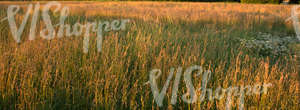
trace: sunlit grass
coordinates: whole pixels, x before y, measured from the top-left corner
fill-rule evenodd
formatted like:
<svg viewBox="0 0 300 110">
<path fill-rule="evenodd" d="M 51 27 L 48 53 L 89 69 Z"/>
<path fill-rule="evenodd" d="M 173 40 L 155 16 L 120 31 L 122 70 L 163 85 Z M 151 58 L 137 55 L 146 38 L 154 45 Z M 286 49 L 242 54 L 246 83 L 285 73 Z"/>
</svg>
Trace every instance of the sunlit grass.
<svg viewBox="0 0 300 110">
<path fill-rule="evenodd" d="M 87 10 L 76 10 L 76 3 L 70 4 L 73 14 L 65 21 L 71 24 L 78 21 L 87 22 L 86 18 L 97 21 L 127 18 L 132 19 L 124 31 L 108 32 L 104 34 L 103 49 L 101 53 L 97 53 L 95 34 L 92 34 L 89 54 L 84 54 L 82 47 L 83 36 L 56 38 L 50 41 L 39 37 L 32 41 L 28 41 L 29 24 L 26 29 L 20 45 L 14 41 L 6 21 L 0 23 L 0 109 L 84 109 L 88 108 L 95 109 L 186 109 L 190 108 L 199 109 L 224 109 L 226 105 L 225 98 L 219 101 L 207 101 L 188 104 L 178 98 L 177 105 L 170 105 L 172 89 L 168 89 L 164 102 L 164 106 L 159 108 L 155 102 L 149 85 L 144 85 L 149 79 L 149 72 L 153 69 L 161 69 L 163 74 L 158 81 L 159 87 L 163 86 L 168 76 L 170 69 L 180 67 L 186 68 L 193 65 L 199 65 L 212 72 L 211 80 L 208 84 L 209 88 L 223 87 L 272 83 L 273 85 L 266 94 L 245 96 L 245 108 L 252 109 L 299 109 L 299 75 L 294 52 L 289 55 L 280 57 L 263 57 L 256 54 L 249 54 L 238 42 L 237 38 L 253 37 L 258 32 L 266 32 L 274 34 L 281 34 L 294 35 L 293 29 L 291 24 L 284 19 L 288 17 L 290 6 L 266 5 L 246 5 L 222 3 L 180 3 L 126 2 L 122 3 L 114 2 L 95 3 L 93 12 L 93 6 L 79 5 Z M 178 97 L 187 92 L 183 81 L 181 81 Z M 198 88 L 201 83 L 201 78 L 194 76 L 194 86 Z M 5 6 L 2 7 L 0 17 L 6 16 Z M 239 103 L 235 101 L 232 106 L 235 110 Z"/>
</svg>

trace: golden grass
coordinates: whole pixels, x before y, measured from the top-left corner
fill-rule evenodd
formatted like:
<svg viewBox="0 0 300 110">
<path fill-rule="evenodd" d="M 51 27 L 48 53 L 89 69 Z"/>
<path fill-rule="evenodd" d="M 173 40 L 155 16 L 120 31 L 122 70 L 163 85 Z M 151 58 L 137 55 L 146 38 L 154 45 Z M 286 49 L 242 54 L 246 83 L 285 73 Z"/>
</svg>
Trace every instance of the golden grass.
<svg viewBox="0 0 300 110">
<path fill-rule="evenodd" d="M 221 109 L 225 109 L 226 99 L 211 101 L 197 102 L 193 104 L 186 104 L 179 97 L 176 105 L 170 105 L 172 88 L 168 88 L 163 107 L 158 107 L 154 100 L 150 86 L 145 84 L 149 79 L 149 72 L 153 69 L 161 69 L 164 73 L 158 80 L 159 87 L 163 86 L 168 76 L 169 69 L 173 67 L 181 67 L 186 68 L 193 65 L 199 65 L 213 72 L 212 77 L 208 85 L 211 88 L 250 85 L 269 83 L 273 84 L 267 94 L 245 96 L 245 109 L 299 109 L 299 74 L 296 59 L 292 54 L 278 58 L 262 57 L 246 52 L 234 39 L 252 37 L 255 32 L 268 32 L 274 34 L 290 34 L 294 32 L 290 22 L 284 22 L 289 16 L 291 5 L 259 5 L 228 3 L 150 2 L 64 2 L 63 5 L 70 7 L 72 14 L 68 19 L 70 23 L 88 18 L 97 20 L 123 18 L 128 18 L 132 20 L 125 31 L 105 33 L 102 53 L 96 52 L 95 38 L 91 39 L 91 47 L 88 54 L 84 54 L 82 50 L 82 37 L 57 38 L 50 41 L 39 38 L 33 41 L 28 41 L 27 34 L 22 37 L 22 41 L 19 45 L 13 40 L 6 21 L 0 23 L 0 109 Z M 6 15 L 5 7 L 16 2 L 1 2 L 1 17 Z M 178 96 L 182 95 L 188 90 L 181 79 Z M 201 83 L 201 78 L 193 76 L 194 85 L 198 88 Z M 238 101 L 234 98 L 233 109 L 238 109 Z M 29 25 L 24 32 L 29 32 Z M 40 24 L 40 29 L 44 25 Z"/>
</svg>

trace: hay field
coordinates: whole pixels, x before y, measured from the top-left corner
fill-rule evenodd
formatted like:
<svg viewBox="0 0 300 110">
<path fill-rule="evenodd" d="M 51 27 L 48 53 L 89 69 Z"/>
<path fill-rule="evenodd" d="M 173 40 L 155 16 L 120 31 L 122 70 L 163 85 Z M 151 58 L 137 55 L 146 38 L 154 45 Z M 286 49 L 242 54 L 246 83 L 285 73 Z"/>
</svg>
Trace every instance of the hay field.
<svg viewBox="0 0 300 110">
<path fill-rule="evenodd" d="M 0 22 L 0 109 L 148 109 L 226 109 L 226 97 L 219 100 L 209 100 L 209 96 L 203 101 L 197 101 L 191 104 L 184 102 L 180 97 L 188 91 L 183 78 L 180 79 L 177 104 L 171 105 L 172 90 L 174 82 L 172 80 L 164 98 L 162 107 L 158 107 L 149 84 L 145 84 L 149 79 L 150 70 L 159 69 L 163 72 L 157 80 L 158 88 L 162 89 L 172 68 L 182 67 L 184 69 L 194 65 L 198 65 L 212 72 L 207 87 L 215 90 L 219 87 L 225 88 L 268 83 L 272 84 L 267 94 L 252 94 L 244 97 L 244 109 L 287 109 L 296 110 L 300 109 L 299 71 L 296 55 L 297 51 L 296 44 L 289 45 L 290 53 L 284 55 L 276 56 L 250 51 L 240 43 L 239 39 L 249 39 L 260 37 L 260 33 L 267 33 L 273 36 L 296 36 L 291 21 L 284 21 L 290 17 L 292 5 L 269 5 L 226 3 L 200 3 L 178 2 L 60 2 L 65 6 L 69 6 L 70 14 L 65 21 L 67 24 L 84 23 L 88 22 L 121 19 L 131 19 L 125 30 L 104 32 L 101 53 L 97 52 L 96 41 L 96 33 L 91 33 L 90 46 L 87 54 L 83 52 L 83 35 L 79 36 L 56 38 L 49 40 L 42 39 L 39 35 L 32 41 L 28 40 L 28 35 L 30 31 L 30 18 L 19 43 L 14 40 L 7 20 Z M 26 7 L 29 2 L 0 2 L 0 19 L 7 17 L 7 7 L 12 4 L 21 4 L 24 10 L 17 15 L 16 20 L 20 22 L 26 12 Z M 231 109 L 239 109 L 240 104 L 237 96 L 232 96 Z M 201 87 L 202 78 L 193 74 L 193 85 L 197 88 Z M 52 13 L 51 18 L 56 24 L 59 20 L 59 13 Z M 42 21 L 37 23 L 37 33 L 45 27 Z M 198 96 L 202 93 L 196 92 Z"/>
</svg>

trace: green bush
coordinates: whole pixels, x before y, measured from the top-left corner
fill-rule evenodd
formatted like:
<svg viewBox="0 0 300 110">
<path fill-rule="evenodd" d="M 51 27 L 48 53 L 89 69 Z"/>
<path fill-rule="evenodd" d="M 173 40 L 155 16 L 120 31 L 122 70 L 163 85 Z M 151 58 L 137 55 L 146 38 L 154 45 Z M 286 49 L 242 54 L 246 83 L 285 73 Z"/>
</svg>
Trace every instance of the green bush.
<svg viewBox="0 0 300 110">
<path fill-rule="evenodd" d="M 241 3 L 267 3 L 278 4 L 282 2 L 282 0 L 241 0 Z"/>
</svg>

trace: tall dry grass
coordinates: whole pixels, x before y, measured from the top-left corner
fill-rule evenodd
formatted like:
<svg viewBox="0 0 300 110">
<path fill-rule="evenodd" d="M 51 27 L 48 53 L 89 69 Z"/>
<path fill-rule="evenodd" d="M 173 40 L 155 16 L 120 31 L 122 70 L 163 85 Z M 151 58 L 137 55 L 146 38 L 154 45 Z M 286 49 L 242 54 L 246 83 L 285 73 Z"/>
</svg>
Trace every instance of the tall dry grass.
<svg viewBox="0 0 300 110">
<path fill-rule="evenodd" d="M 171 67 L 181 67 L 186 68 L 193 65 L 199 65 L 213 72 L 208 87 L 215 89 L 220 86 L 224 88 L 232 86 L 251 85 L 267 83 L 273 83 L 267 94 L 245 96 L 245 109 L 299 109 L 299 76 L 296 59 L 293 55 L 279 57 L 262 57 L 256 54 L 248 53 L 235 38 L 246 38 L 253 37 L 258 32 L 266 32 L 274 34 L 293 34 L 292 25 L 284 20 L 289 16 L 291 6 L 271 5 L 247 5 L 223 3 L 197 3 L 149 2 L 86 2 L 82 3 L 70 2 L 64 4 L 70 6 L 73 13 L 66 21 L 71 24 L 79 21 L 83 24 L 87 19 L 96 20 L 110 20 L 130 17 L 131 21 L 124 31 L 104 33 L 103 48 L 101 54 L 96 51 L 95 33 L 92 36 L 89 53 L 85 55 L 82 50 L 82 37 L 69 37 L 57 38 L 50 41 L 39 38 L 32 41 L 28 41 L 29 26 L 27 26 L 21 43 L 17 44 L 13 39 L 6 21 L 0 23 L 0 109 L 224 109 L 226 105 L 226 99 L 200 102 L 188 104 L 179 99 L 176 105 L 170 105 L 172 88 L 168 88 L 163 107 L 158 107 L 154 100 L 150 86 L 145 84 L 149 79 L 149 72 L 153 69 L 161 69 L 163 74 L 158 80 L 159 87 L 163 87 Z M 179 88 L 179 97 L 187 91 L 182 79 Z M 201 78 L 193 76 L 194 87 L 198 87 L 201 83 Z M 3 2 L 0 17 L 6 16 L 6 6 Z M 238 103 L 236 97 L 232 103 L 233 109 L 238 109 Z M 40 30 L 43 25 L 39 23 Z"/>
</svg>

